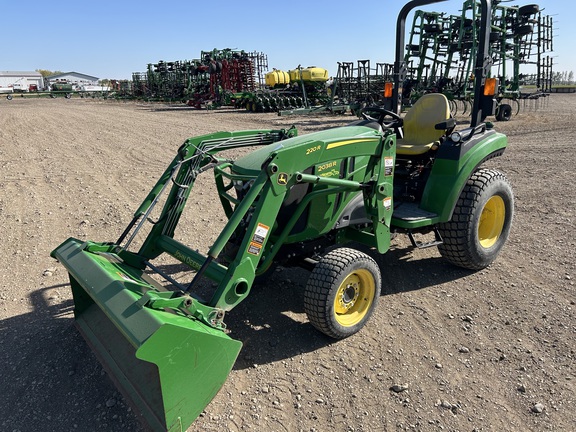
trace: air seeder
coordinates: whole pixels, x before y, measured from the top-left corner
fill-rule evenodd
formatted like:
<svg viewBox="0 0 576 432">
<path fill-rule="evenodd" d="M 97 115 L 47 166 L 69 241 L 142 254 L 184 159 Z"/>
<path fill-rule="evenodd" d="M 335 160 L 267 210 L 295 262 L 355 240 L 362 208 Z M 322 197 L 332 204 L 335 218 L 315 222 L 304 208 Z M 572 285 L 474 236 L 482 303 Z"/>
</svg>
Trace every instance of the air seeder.
<svg viewBox="0 0 576 432">
<path fill-rule="evenodd" d="M 509 235 L 513 211 L 513 193 L 503 173 L 482 167 L 484 162 L 503 153 L 508 140 L 483 121 L 495 104 L 488 80 L 487 31 L 491 0 L 482 0 L 482 28 L 475 73 L 476 87 L 471 125 L 457 131 L 444 95 L 432 93 L 421 98 L 403 117 L 399 116 L 406 66 L 403 60 L 405 20 L 411 9 L 439 0 L 414 0 L 405 5 L 398 18 L 393 111 L 375 107 L 350 125 L 298 136 L 295 129 L 222 132 L 187 139 L 116 242 L 92 242 L 69 238 L 51 253 L 69 271 L 77 326 L 125 395 L 152 430 L 184 431 L 219 391 L 234 364 L 242 344 L 229 336 L 223 317 L 249 295 L 256 277 L 279 265 L 312 267 L 305 291 L 304 308 L 311 323 L 323 333 L 338 340 L 360 331 L 372 314 L 380 296 L 381 278 L 379 267 L 371 256 L 353 247 L 359 245 L 381 254 L 388 252 L 393 233 L 406 233 L 416 247 L 436 246 L 447 260 L 464 268 L 481 269 L 493 262 Z M 228 221 L 206 254 L 196 250 L 195 245 L 176 240 L 174 235 L 198 177 L 213 170 L 218 198 Z M 195 275 L 185 283 L 179 282 L 160 268 L 155 260 L 168 255 L 187 266 Z M 255 150 L 234 161 L 222 157 L 223 151 L 253 146 Z M 211 281 L 212 292 L 206 298 L 197 292 L 203 281 Z M 433 241 L 417 242 L 418 233 L 434 233 Z M 134 239 L 143 231 L 148 231 L 136 249 Z M 157 204 L 157 219 L 150 216 Z"/>
</svg>

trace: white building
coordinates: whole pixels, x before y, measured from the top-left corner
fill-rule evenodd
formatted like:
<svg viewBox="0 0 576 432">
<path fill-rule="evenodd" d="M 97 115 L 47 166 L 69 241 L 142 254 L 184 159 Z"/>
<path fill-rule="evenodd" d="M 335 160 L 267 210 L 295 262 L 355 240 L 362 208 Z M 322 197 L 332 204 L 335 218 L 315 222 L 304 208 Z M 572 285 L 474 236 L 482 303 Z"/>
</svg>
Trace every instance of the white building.
<svg viewBox="0 0 576 432">
<path fill-rule="evenodd" d="M 44 81 L 42 75 L 38 72 L 32 71 L 0 71 L 0 88 L 14 88 L 15 90 L 28 91 L 34 85 L 38 90 L 44 88 Z"/>
<path fill-rule="evenodd" d="M 72 84 L 76 88 L 80 88 L 86 86 L 94 86 L 98 85 L 99 78 L 92 76 L 75 72 L 67 72 L 48 76 L 45 79 L 47 87 L 55 83 L 63 83 Z"/>
</svg>

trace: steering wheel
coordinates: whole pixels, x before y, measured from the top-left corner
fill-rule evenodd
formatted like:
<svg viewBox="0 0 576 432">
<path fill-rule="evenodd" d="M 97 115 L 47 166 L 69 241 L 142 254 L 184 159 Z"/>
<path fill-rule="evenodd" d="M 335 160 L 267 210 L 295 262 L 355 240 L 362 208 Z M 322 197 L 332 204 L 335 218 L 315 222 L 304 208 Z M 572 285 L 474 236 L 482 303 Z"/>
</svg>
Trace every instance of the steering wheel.
<svg viewBox="0 0 576 432">
<path fill-rule="evenodd" d="M 402 126 L 403 122 L 402 118 L 394 112 L 377 106 L 372 106 L 364 108 L 361 114 L 365 120 L 374 121 L 378 122 L 382 127 L 387 128 L 398 128 Z M 371 116 L 367 114 L 367 112 L 379 114 L 377 118 Z M 388 116 L 392 119 L 385 121 Z"/>
</svg>

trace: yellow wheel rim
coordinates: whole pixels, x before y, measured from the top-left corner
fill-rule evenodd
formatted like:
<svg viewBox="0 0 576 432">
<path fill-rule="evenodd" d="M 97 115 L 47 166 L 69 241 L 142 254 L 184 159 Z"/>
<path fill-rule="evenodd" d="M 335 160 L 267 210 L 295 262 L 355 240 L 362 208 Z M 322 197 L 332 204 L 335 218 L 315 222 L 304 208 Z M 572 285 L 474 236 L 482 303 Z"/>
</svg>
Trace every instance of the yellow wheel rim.
<svg viewBox="0 0 576 432">
<path fill-rule="evenodd" d="M 494 195 L 490 198 L 485 205 L 482 211 L 478 227 L 478 238 L 480 243 L 483 248 L 490 248 L 496 243 L 500 236 L 504 227 L 506 211 L 504 200 L 499 196 Z"/>
<path fill-rule="evenodd" d="M 341 284 L 338 289 L 334 302 L 335 319 L 341 326 L 350 327 L 355 325 L 362 321 L 369 311 L 373 302 L 376 288 L 374 279 L 372 275 L 368 270 L 360 269 L 349 274 Z"/>
</svg>

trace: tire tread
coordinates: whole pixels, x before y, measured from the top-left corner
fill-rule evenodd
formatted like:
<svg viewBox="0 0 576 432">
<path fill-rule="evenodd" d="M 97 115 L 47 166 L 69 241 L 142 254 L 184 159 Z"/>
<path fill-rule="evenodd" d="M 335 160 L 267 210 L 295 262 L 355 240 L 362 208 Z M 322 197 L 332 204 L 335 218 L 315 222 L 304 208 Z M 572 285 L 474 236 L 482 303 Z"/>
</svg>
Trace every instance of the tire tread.
<svg viewBox="0 0 576 432">
<path fill-rule="evenodd" d="M 469 240 L 472 236 L 471 230 L 478 229 L 475 225 L 470 223 L 474 213 L 480 205 L 481 198 L 486 189 L 494 182 L 503 182 L 511 189 L 508 181 L 504 175 L 498 171 L 484 168 L 477 171 L 470 177 L 459 198 L 455 207 L 451 221 L 439 225 L 439 230 L 444 242 L 438 248 L 442 256 L 451 263 L 457 266 L 473 270 L 480 270 L 488 265 L 483 262 L 479 262 L 473 255 L 469 244 Z"/>
<path fill-rule="evenodd" d="M 377 285 L 376 293 L 372 309 L 366 316 L 363 322 L 356 326 L 355 330 L 343 332 L 340 328 L 339 330 L 330 319 L 331 313 L 331 304 L 332 300 L 330 293 L 334 284 L 347 270 L 350 265 L 357 262 L 369 262 L 373 265 L 379 280 L 380 276 L 378 267 L 374 260 L 364 253 L 355 249 L 347 248 L 338 248 L 326 254 L 323 258 L 316 266 L 308 280 L 304 295 L 304 308 L 310 322 L 313 326 L 323 333 L 335 339 L 341 339 L 346 337 L 359 330 L 367 321 L 376 305 L 380 292 L 380 280 L 375 281 Z"/>
</svg>

